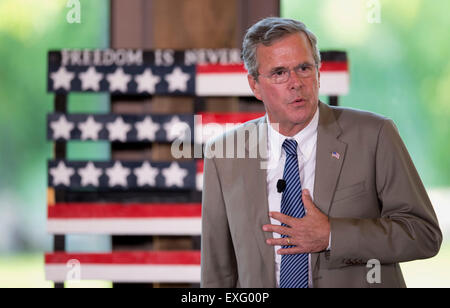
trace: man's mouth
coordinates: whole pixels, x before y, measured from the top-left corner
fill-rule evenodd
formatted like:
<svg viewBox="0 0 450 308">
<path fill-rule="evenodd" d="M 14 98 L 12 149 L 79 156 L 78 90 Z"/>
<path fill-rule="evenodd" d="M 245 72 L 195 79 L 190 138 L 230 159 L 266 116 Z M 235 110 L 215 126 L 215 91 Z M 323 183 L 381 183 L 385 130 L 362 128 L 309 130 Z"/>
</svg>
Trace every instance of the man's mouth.
<svg viewBox="0 0 450 308">
<path fill-rule="evenodd" d="M 304 103 L 306 101 L 302 98 L 298 98 L 294 99 L 292 102 L 291 100 L 291 104 L 295 104 L 295 105 Z"/>
</svg>

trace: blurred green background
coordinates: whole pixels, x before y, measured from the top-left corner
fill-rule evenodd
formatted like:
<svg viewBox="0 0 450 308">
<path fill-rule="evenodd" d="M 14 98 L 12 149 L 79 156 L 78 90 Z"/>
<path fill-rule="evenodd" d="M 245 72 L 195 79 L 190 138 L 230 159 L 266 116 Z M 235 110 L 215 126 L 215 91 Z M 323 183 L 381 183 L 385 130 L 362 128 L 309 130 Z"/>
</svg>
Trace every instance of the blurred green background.
<svg viewBox="0 0 450 308">
<path fill-rule="evenodd" d="M 450 2 L 438 0 L 322 0 L 318 1 L 298 0 L 281 0 L 281 16 L 302 20 L 319 37 L 319 47 L 323 50 L 336 49 L 348 51 L 351 79 L 350 93 L 339 100 L 341 105 L 380 113 L 394 120 L 428 191 L 440 221 L 444 234 L 444 243 L 438 256 L 428 260 L 405 263 L 402 267 L 408 286 L 419 287 L 450 286 L 450 243 L 445 241 L 450 229 L 450 142 L 450 60 L 450 42 L 448 38 Z M 69 11 L 66 0 L 0 0 L 0 265 L 0 287 L 51 287 L 52 283 L 44 281 L 43 252 L 52 250 L 52 238 L 46 234 L 46 213 L 47 159 L 52 158 L 52 144 L 46 141 L 46 113 L 53 111 L 53 95 L 46 93 L 47 51 L 52 49 L 75 48 L 107 48 L 109 44 L 109 0 L 81 0 L 81 23 L 69 23 L 66 18 Z M 108 96 L 103 94 L 70 94 L 69 99 L 69 112 L 108 112 Z M 109 145 L 105 143 L 69 143 L 68 159 L 104 159 L 109 157 Z M 68 238 L 68 250 L 88 250 L 108 249 L 108 239 L 103 237 L 73 237 Z M 83 283 L 82 286 L 111 286 L 103 283 Z"/>
</svg>

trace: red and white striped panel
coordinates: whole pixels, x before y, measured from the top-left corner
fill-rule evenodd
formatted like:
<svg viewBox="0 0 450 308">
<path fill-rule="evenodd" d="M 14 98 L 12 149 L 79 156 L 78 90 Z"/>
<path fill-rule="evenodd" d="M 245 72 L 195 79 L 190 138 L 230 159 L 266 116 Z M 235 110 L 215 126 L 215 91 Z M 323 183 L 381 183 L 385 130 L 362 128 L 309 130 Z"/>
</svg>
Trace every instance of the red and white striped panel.
<svg viewBox="0 0 450 308">
<path fill-rule="evenodd" d="M 200 251 L 135 251 L 131 252 L 91 253 L 70 253 L 58 252 L 45 254 L 45 278 L 50 281 L 61 282 L 75 279 L 78 280 L 101 280 L 119 282 L 147 282 L 176 283 L 180 282 L 187 283 L 200 283 Z"/>
<path fill-rule="evenodd" d="M 344 61 L 324 61 L 321 63 L 320 74 L 320 85 L 319 94 L 322 95 L 335 96 L 344 95 L 348 94 L 350 81 L 349 79 L 348 62 Z"/>
<path fill-rule="evenodd" d="M 225 133 L 239 125 L 248 121 L 264 116 L 266 114 L 263 112 L 252 112 L 230 113 L 206 113 L 200 113 L 196 116 L 195 121 L 195 133 L 196 143 L 203 144 L 210 140 L 211 140 L 220 135 Z"/>
<path fill-rule="evenodd" d="M 252 96 L 253 94 L 248 83 L 246 70 L 243 63 L 239 64 L 211 64 L 197 65 L 196 84 L 196 94 L 199 96 Z"/>
<path fill-rule="evenodd" d="M 231 64 L 227 65 L 219 64 L 209 64 L 205 65 L 197 65 L 196 84 L 196 94 L 200 96 L 254 96 L 248 84 L 247 75 L 248 74 L 243 64 Z M 320 78 L 321 86 L 319 92 L 320 95 L 324 95 L 335 96 L 348 94 L 349 90 L 349 73 L 347 61 L 322 61 L 320 71 L 321 75 Z"/>
<path fill-rule="evenodd" d="M 104 234 L 127 235 L 185 235 L 196 236 L 201 234 L 201 204 L 197 203 L 167 204 L 101 204 L 72 203 L 68 204 L 57 204 L 48 208 L 47 231 L 52 234 Z"/>
</svg>

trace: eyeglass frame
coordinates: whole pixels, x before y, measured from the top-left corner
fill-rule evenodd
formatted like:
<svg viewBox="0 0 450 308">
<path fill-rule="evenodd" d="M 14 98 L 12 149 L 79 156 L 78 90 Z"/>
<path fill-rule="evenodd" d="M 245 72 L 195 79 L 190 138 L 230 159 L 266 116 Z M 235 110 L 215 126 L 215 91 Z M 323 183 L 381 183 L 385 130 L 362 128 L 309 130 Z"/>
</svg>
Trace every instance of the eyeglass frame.
<svg viewBox="0 0 450 308">
<path fill-rule="evenodd" d="M 314 67 L 318 70 L 319 70 L 319 68 L 318 64 L 313 64 L 306 62 L 308 63 L 302 63 L 293 68 L 277 67 L 271 70 L 273 71 L 273 72 L 266 74 L 261 74 L 258 72 L 256 79 L 260 76 L 267 78 L 274 84 L 282 84 L 287 82 L 290 80 L 292 71 L 293 71 L 301 78 L 308 78 L 312 76 L 314 72 L 313 66 Z M 281 72 L 284 70 L 287 71 L 287 75 L 286 80 L 277 82 L 273 79 L 275 78 L 274 74 L 278 74 L 276 73 Z M 296 71 L 305 67 L 310 68 L 311 68 L 311 71 L 307 73 L 309 74 L 303 75 L 301 75 L 301 72 Z"/>
</svg>

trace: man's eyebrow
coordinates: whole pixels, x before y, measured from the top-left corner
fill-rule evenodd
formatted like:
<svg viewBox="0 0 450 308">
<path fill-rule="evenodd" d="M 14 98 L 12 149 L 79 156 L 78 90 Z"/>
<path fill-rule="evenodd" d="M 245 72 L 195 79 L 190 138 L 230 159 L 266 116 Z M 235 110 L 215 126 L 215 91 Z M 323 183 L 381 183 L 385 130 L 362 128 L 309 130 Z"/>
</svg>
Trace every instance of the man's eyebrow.
<svg viewBox="0 0 450 308">
<path fill-rule="evenodd" d="M 304 61 L 296 65 L 295 68 L 298 68 L 304 66 L 314 66 L 314 64 L 308 61 Z M 287 70 L 288 68 L 284 66 L 279 66 L 272 68 L 270 71 L 270 73 L 276 72 L 282 70 Z"/>
<path fill-rule="evenodd" d="M 282 70 L 286 70 L 287 68 L 283 66 L 279 66 L 272 68 L 270 71 L 270 73 L 276 72 Z"/>
<path fill-rule="evenodd" d="M 303 62 L 297 65 L 296 67 L 307 66 L 314 66 L 314 64 L 310 62 L 306 61 L 304 62 Z"/>
</svg>

